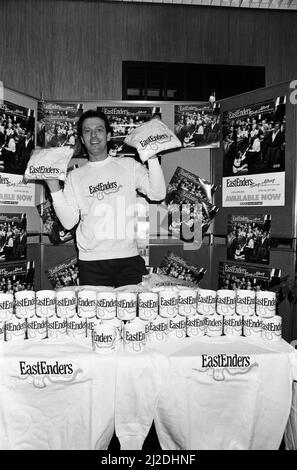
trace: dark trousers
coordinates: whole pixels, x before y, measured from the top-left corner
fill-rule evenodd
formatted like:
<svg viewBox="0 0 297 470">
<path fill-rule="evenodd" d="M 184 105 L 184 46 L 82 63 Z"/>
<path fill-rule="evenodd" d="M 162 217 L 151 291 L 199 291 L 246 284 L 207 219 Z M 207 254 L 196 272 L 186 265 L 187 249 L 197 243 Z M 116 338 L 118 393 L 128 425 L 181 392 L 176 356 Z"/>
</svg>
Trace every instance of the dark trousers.
<svg viewBox="0 0 297 470">
<path fill-rule="evenodd" d="M 93 261 L 78 260 L 79 276 L 80 285 L 109 286 L 119 287 L 124 285 L 137 284 L 142 281 L 142 276 L 148 273 L 146 269 L 144 260 L 139 255 L 133 257 L 113 259 Z"/>
</svg>

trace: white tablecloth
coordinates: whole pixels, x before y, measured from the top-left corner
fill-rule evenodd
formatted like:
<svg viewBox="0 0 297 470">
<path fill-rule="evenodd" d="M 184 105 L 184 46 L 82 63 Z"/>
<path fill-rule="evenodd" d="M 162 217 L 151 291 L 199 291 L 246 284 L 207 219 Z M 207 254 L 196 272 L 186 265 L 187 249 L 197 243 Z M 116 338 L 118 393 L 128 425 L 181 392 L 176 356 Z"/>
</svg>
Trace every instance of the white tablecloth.
<svg viewBox="0 0 297 470">
<path fill-rule="evenodd" d="M 224 337 L 213 338 L 204 338 L 198 340 L 191 338 L 187 339 L 187 343 L 161 344 L 157 349 L 170 357 L 170 371 L 159 399 L 154 420 L 159 440 L 163 450 L 191 449 L 195 450 L 240 449 L 278 449 L 281 442 L 291 408 L 293 378 L 297 376 L 296 351 L 285 341 L 270 343 L 241 337 L 235 340 Z M 223 354 L 249 355 L 251 360 L 249 368 L 202 368 L 202 354 L 214 355 Z"/>
<path fill-rule="evenodd" d="M 296 351 L 284 341 L 271 344 L 239 338 L 235 342 L 223 337 L 216 338 L 187 339 L 181 342 L 176 341 L 151 346 L 144 353 L 138 354 L 119 353 L 102 356 L 91 351 L 90 344 L 75 344 L 68 340 L 64 344 L 45 341 L 41 344 L 26 342 L 19 345 L 3 345 L 0 351 L 0 449 L 107 449 L 115 428 L 122 450 L 140 449 L 154 419 L 162 450 L 191 449 L 278 449 L 290 412 L 292 393 L 292 382 L 296 375 Z M 249 355 L 252 360 L 248 369 L 201 369 L 201 354 L 228 354 Z M 32 366 L 42 360 L 49 364 L 71 364 L 72 374 L 48 375 L 20 375 L 20 361 Z"/>
<path fill-rule="evenodd" d="M 47 340 L 40 344 L 30 344 L 27 340 L 24 348 L 24 344 L 13 347 L 3 347 L 0 357 L 0 448 L 16 450 L 45 450 L 62 449 L 66 450 L 83 449 L 106 449 L 111 439 L 114 429 L 114 417 L 116 362 L 114 356 L 102 356 L 92 353 L 90 347 L 68 342 L 64 344 L 51 343 Z M 20 361 L 25 361 L 26 365 L 33 365 L 40 361 L 44 361 L 48 364 L 71 364 L 73 374 L 47 375 L 20 375 Z"/>
</svg>

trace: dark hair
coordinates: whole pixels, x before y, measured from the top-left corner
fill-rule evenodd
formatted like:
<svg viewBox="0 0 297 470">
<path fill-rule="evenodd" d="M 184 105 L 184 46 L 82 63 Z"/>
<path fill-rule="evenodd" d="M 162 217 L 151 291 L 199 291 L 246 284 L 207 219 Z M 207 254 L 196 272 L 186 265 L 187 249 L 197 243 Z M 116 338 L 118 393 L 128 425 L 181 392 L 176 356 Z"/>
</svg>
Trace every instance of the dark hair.
<svg viewBox="0 0 297 470">
<path fill-rule="evenodd" d="M 84 120 L 88 118 L 99 118 L 103 120 L 105 124 L 105 128 L 107 133 L 112 133 L 112 129 L 110 125 L 107 117 L 105 113 L 101 111 L 93 109 L 92 109 L 85 111 L 80 117 L 77 124 L 77 128 L 78 136 L 82 138 L 82 128 Z"/>
</svg>

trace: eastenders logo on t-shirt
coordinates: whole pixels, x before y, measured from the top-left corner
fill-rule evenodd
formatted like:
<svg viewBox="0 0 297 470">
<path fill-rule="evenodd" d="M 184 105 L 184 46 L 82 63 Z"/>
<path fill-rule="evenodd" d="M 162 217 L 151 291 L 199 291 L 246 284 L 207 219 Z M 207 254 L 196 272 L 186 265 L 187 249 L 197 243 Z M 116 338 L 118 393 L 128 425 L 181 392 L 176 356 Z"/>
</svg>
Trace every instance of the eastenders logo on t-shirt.
<svg viewBox="0 0 297 470">
<path fill-rule="evenodd" d="M 156 135 L 152 135 L 148 136 L 145 140 L 140 140 L 140 144 L 142 148 L 144 148 L 148 145 L 154 142 L 166 142 L 171 140 L 171 138 L 169 135 L 165 134 L 158 134 Z"/>
<path fill-rule="evenodd" d="M 99 192 L 103 192 L 109 190 L 116 190 L 118 189 L 118 185 L 116 181 L 110 182 L 109 181 L 106 183 L 99 183 L 95 186 L 91 185 L 89 185 L 89 193 L 92 194 Z"/>
<path fill-rule="evenodd" d="M 31 174 L 40 173 L 55 174 L 59 174 L 59 170 L 58 168 L 41 166 L 37 167 L 35 167 L 31 165 L 29 169 L 29 171 Z"/>
</svg>

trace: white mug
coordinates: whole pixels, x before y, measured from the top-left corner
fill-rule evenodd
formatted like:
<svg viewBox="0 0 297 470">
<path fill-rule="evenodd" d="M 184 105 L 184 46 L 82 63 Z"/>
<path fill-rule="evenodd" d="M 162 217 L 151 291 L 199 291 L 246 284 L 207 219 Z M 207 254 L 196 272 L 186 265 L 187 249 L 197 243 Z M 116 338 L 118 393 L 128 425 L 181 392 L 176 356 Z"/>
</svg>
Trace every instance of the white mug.
<svg viewBox="0 0 297 470">
<path fill-rule="evenodd" d="M 258 291 L 256 294 L 256 314 L 261 317 L 264 318 L 269 318 L 273 317 L 276 313 L 276 294 L 275 292 L 265 291 Z"/>
<path fill-rule="evenodd" d="M 186 332 L 188 337 L 193 337 L 204 336 L 206 331 L 205 322 L 204 316 L 199 314 L 190 316 L 189 315 L 186 319 Z"/>
<path fill-rule="evenodd" d="M 251 316 L 255 314 L 255 291 L 251 290 L 237 289 L 236 292 L 236 313 L 241 316 Z"/>
<path fill-rule="evenodd" d="M 7 321 L 11 319 L 13 314 L 13 294 L 7 293 L 0 293 L 0 321 Z"/>
<path fill-rule="evenodd" d="M 97 322 L 94 324 L 94 328 L 92 332 L 92 343 L 93 351 L 100 353 L 104 353 L 104 354 L 113 352 L 115 350 L 115 346 L 118 339 L 118 334 L 119 336 L 118 330 L 114 325 L 101 322 Z"/>
<path fill-rule="evenodd" d="M 14 296 L 15 298 L 15 314 L 17 318 L 30 318 L 34 317 L 36 305 L 35 292 L 31 290 L 22 290 L 24 291 L 19 291 L 15 292 Z"/>
<path fill-rule="evenodd" d="M 197 290 L 191 289 L 180 289 L 178 293 L 178 314 L 184 316 L 190 316 L 195 315 L 197 306 Z"/>
<path fill-rule="evenodd" d="M 72 338 L 75 339 L 81 340 L 86 339 L 87 335 L 87 329 L 86 331 L 87 326 L 86 319 L 80 318 L 76 316 L 75 317 L 67 319 L 67 335 Z"/>
<path fill-rule="evenodd" d="M 78 317 L 85 319 L 89 318 L 93 318 L 96 316 L 97 306 L 97 295 L 95 290 L 81 290 L 78 292 L 77 301 L 77 313 Z"/>
<path fill-rule="evenodd" d="M 106 320 L 115 318 L 117 310 L 117 300 L 116 293 L 114 292 L 98 292 L 97 295 L 97 313 L 96 315 L 98 319 L 104 319 Z"/>
<path fill-rule="evenodd" d="M 175 317 L 178 313 L 178 290 L 176 289 L 171 289 L 167 288 L 169 289 L 164 289 L 159 292 L 159 315 L 164 318 L 171 318 Z"/>
<path fill-rule="evenodd" d="M 242 317 L 238 315 L 228 315 L 223 317 L 223 319 L 224 335 L 230 337 L 240 336 L 242 335 L 243 323 Z"/>
<path fill-rule="evenodd" d="M 74 317 L 76 313 L 76 309 L 77 301 L 76 294 L 74 290 L 62 290 L 56 292 L 56 311 L 57 317 L 62 318 L 70 318 Z"/>
<path fill-rule="evenodd" d="M 216 312 L 216 291 L 212 290 L 204 289 L 200 288 L 198 289 L 197 300 L 197 311 L 199 314 L 206 315 L 214 315 Z"/>
<path fill-rule="evenodd" d="M 210 315 L 206 315 L 205 317 L 206 335 L 210 337 L 217 337 L 222 335 L 223 333 L 223 316 L 219 315 L 215 313 L 216 314 Z"/>
<path fill-rule="evenodd" d="M 55 315 L 56 307 L 56 292 L 53 290 L 40 290 L 36 292 L 36 316 L 42 318 L 47 318 L 51 317 Z"/>
<path fill-rule="evenodd" d="M 46 339 L 47 335 L 47 322 L 46 318 L 42 318 L 34 317 L 27 320 L 27 336 L 28 340 L 35 341 L 40 341 Z"/>
<path fill-rule="evenodd" d="M 226 316 L 230 316 L 235 314 L 235 300 L 236 294 L 234 290 L 223 289 L 219 289 L 217 292 L 217 299 L 216 312 L 219 314 Z"/>
<path fill-rule="evenodd" d="M 124 349 L 126 352 L 137 353 L 144 351 L 146 340 L 145 323 L 137 318 L 133 320 L 128 322 L 124 326 L 123 331 L 123 335 Z"/>
<path fill-rule="evenodd" d="M 149 321 L 149 329 L 148 340 L 153 342 L 156 341 L 167 341 L 168 337 L 168 318 L 161 317 L 159 314 L 154 320 Z"/>
<path fill-rule="evenodd" d="M 138 314 L 140 319 L 145 320 L 152 320 L 156 318 L 158 314 L 158 310 L 159 298 L 157 293 L 153 292 L 144 292 L 138 294 Z"/>
<path fill-rule="evenodd" d="M 262 326 L 263 320 L 260 316 L 252 315 L 254 316 L 243 317 L 243 333 L 245 337 L 255 337 L 260 338 L 262 335 Z"/>
<path fill-rule="evenodd" d="M 26 336 L 26 319 L 24 318 L 20 319 L 15 317 L 15 315 L 13 315 L 13 317 L 5 323 L 5 337 L 6 341 L 24 341 Z"/>
<path fill-rule="evenodd" d="M 47 326 L 48 338 L 60 338 L 66 336 L 66 331 L 67 323 L 66 318 L 49 318 L 47 321 Z"/>
<path fill-rule="evenodd" d="M 129 321 L 133 320 L 136 316 L 137 308 L 137 294 L 135 293 L 123 292 L 118 292 L 117 295 L 117 316 L 120 320 L 125 321 Z"/>
<path fill-rule="evenodd" d="M 272 341 L 277 341 L 281 340 L 282 336 L 282 317 L 278 315 L 273 316 L 275 317 L 269 318 L 262 318 L 262 334 L 261 336 L 263 340 Z"/>
<path fill-rule="evenodd" d="M 168 319 L 168 338 L 175 339 L 182 339 L 186 337 L 186 317 L 181 315 L 177 315 L 177 316 Z"/>
</svg>

